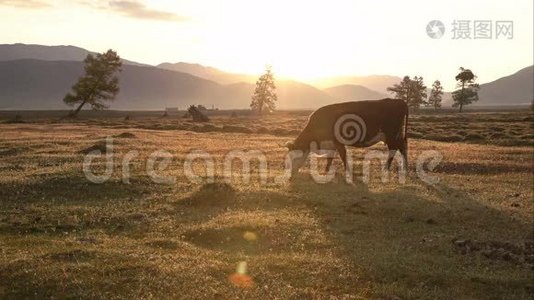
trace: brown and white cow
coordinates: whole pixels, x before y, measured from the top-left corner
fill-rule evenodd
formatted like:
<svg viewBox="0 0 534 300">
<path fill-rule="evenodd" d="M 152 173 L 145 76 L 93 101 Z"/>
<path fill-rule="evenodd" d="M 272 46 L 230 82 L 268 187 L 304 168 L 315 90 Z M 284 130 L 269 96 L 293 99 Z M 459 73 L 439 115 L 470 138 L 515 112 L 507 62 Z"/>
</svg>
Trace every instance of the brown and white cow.
<svg viewBox="0 0 534 300">
<path fill-rule="evenodd" d="M 295 140 L 286 144 L 290 152 L 291 174 L 294 175 L 303 165 L 308 155 L 312 152 L 337 151 L 343 161 L 346 170 L 347 168 L 347 156 L 345 146 L 360 147 L 368 147 L 380 142 L 384 142 L 390 151 L 386 167 L 389 169 L 397 150 L 402 154 L 405 169 L 407 167 L 407 137 L 408 107 L 404 101 L 397 99 L 387 99 L 338 103 L 325 106 L 318 109 L 311 114 L 305 127 Z M 334 156 L 330 155 L 327 159 L 326 172 L 330 169 Z"/>
</svg>

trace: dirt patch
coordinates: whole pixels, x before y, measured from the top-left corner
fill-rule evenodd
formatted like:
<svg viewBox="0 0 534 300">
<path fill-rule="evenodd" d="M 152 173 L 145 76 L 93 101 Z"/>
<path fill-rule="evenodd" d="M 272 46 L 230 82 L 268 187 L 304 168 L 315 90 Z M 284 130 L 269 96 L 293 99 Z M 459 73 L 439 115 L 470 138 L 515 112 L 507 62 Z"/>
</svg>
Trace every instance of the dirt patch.
<svg viewBox="0 0 534 300">
<path fill-rule="evenodd" d="M 85 155 L 89 154 L 94 151 L 100 151 L 100 153 L 104 154 L 111 150 L 111 149 L 106 143 L 102 142 L 95 144 L 87 148 L 83 149 L 78 152 L 81 154 L 85 154 Z"/>
<path fill-rule="evenodd" d="M 78 249 L 74 250 L 65 252 L 53 253 L 46 255 L 49 258 L 53 260 L 59 261 L 74 262 L 87 261 L 92 259 L 96 257 L 95 253 L 93 252 Z"/>
<path fill-rule="evenodd" d="M 199 206 L 206 205 L 213 206 L 224 205 L 235 198 L 236 192 L 234 188 L 230 184 L 222 182 L 217 182 L 213 183 L 208 183 L 203 185 L 187 199 L 182 202 L 185 204 L 195 206 Z"/>
<path fill-rule="evenodd" d="M 487 258 L 493 260 L 497 260 L 508 261 L 514 264 L 523 266 L 528 268 L 534 270 L 534 242 L 525 242 L 521 244 L 513 244 L 508 242 L 494 241 L 484 242 L 473 240 L 454 239 L 453 243 L 458 252 L 462 254 L 473 254 L 478 253 Z"/>
<path fill-rule="evenodd" d="M 116 138 L 136 138 L 138 137 L 134 134 L 129 132 L 124 132 L 120 134 L 113 136 Z"/>
</svg>

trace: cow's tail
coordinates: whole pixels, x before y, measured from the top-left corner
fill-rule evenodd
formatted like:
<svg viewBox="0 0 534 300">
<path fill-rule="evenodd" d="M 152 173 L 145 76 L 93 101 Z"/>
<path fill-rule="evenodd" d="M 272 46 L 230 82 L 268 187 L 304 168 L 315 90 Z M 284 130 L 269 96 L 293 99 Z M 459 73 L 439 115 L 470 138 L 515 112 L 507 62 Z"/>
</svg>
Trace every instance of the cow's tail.
<svg viewBox="0 0 534 300">
<path fill-rule="evenodd" d="M 408 125 L 409 111 L 407 110 L 406 112 L 404 128 L 404 140 L 406 144 L 407 142 L 407 141 L 408 135 L 407 137 L 408 129 Z"/>
<path fill-rule="evenodd" d="M 404 143 L 403 147 L 404 149 L 404 153 L 402 153 L 404 157 L 405 167 L 407 171 L 408 165 L 408 125 L 409 113 L 409 109 L 406 110 L 404 129 L 404 139 L 403 143 Z"/>
</svg>

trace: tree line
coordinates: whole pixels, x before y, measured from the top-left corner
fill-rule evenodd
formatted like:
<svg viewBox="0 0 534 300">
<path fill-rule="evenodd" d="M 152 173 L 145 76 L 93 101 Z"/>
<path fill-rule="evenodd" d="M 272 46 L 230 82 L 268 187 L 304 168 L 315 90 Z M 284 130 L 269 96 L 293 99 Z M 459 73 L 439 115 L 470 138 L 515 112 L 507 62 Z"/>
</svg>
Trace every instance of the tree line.
<svg viewBox="0 0 534 300">
<path fill-rule="evenodd" d="M 88 54 L 84 61 L 84 69 L 85 73 L 73 86 L 71 91 L 62 99 L 66 104 L 71 106 L 78 105 L 75 109 L 69 115 L 74 118 L 84 106 L 88 105 L 95 110 L 100 110 L 108 108 L 106 102 L 113 101 L 119 92 L 119 83 L 118 74 L 121 70 L 122 64 L 120 57 L 116 52 L 111 49 L 103 53 L 95 54 Z M 421 105 L 432 107 L 436 109 L 440 108 L 442 104 L 443 88 L 439 80 L 434 80 L 429 95 L 422 77 L 416 76 L 412 78 L 405 76 L 399 83 L 387 88 L 387 91 L 406 102 L 412 110 L 418 110 Z M 251 100 L 250 108 L 260 114 L 268 113 L 275 110 L 277 99 L 275 77 L 269 65 L 264 74 L 259 77 Z M 461 113 L 464 106 L 478 100 L 479 84 L 475 82 L 477 77 L 471 70 L 461 67 L 459 72 L 455 77 L 457 89 L 452 93 L 453 107 L 458 107 Z"/>
<path fill-rule="evenodd" d="M 438 79 L 434 81 L 429 94 L 428 93 L 422 77 L 416 76 L 412 78 L 405 76 L 400 83 L 387 88 L 387 91 L 395 95 L 395 98 L 405 101 L 411 109 L 417 111 L 422 105 L 438 109 L 442 107 L 443 87 Z M 256 111 L 260 114 L 273 111 L 277 100 L 276 91 L 275 80 L 270 66 L 268 66 L 265 73 L 257 80 L 255 91 L 252 97 L 251 109 Z M 460 71 L 455 77 L 457 89 L 452 94 L 453 102 L 452 107 L 458 107 L 460 112 L 462 112 L 463 107 L 479 100 L 478 99 L 479 84 L 475 82 L 477 77 L 470 69 L 460 67 Z"/>
<path fill-rule="evenodd" d="M 392 86 L 387 88 L 387 91 L 394 94 L 396 98 L 404 100 L 412 110 L 418 110 L 421 105 L 428 106 L 439 109 L 442 104 L 443 88 L 439 80 L 435 80 L 430 91 L 430 95 L 427 95 L 427 87 L 424 83 L 422 77 L 415 76 L 412 80 L 409 76 L 405 76 L 401 82 Z M 458 107 L 460 112 L 462 112 L 463 107 L 472 103 L 478 100 L 478 92 L 480 88 L 478 83 L 475 83 L 477 76 L 469 69 L 460 67 L 460 72 L 455 76 L 456 84 L 456 90 L 452 92 L 452 96 L 453 102 L 452 107 Z"/>
</svg>

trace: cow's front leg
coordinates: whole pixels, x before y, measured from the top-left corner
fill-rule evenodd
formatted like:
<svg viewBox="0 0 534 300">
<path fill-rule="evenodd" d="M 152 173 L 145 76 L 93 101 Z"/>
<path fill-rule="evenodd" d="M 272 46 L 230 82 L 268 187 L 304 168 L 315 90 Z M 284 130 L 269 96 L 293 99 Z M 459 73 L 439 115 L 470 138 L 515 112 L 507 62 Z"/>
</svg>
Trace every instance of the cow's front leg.
<svg viewBox="0 0 534 300">
<path fill-rule="evenodd" d="M 342 144 L 339 144 L 335 146 L 343 162 L 345 171 L 345 177 L 346 183 L 352 184 L 353 182 L 353 175 L 354 177 L 352 166 L 351 164 L 352 160 L 348 160 L 346 147 Z"/>
</svg>

